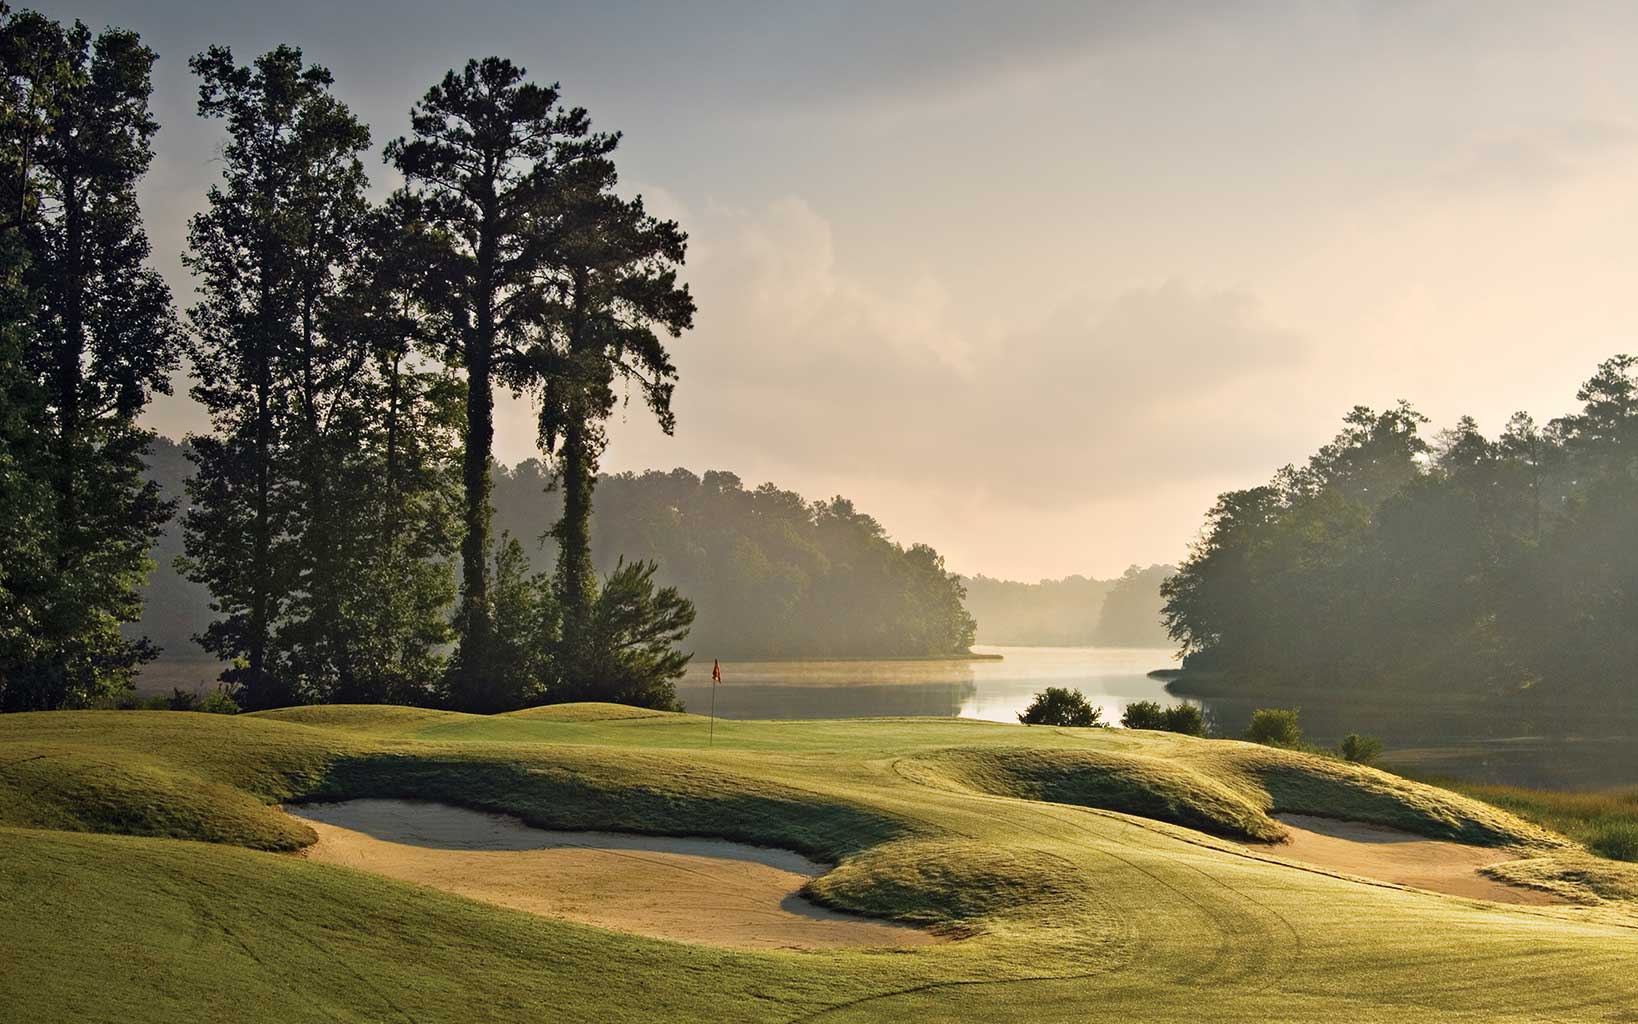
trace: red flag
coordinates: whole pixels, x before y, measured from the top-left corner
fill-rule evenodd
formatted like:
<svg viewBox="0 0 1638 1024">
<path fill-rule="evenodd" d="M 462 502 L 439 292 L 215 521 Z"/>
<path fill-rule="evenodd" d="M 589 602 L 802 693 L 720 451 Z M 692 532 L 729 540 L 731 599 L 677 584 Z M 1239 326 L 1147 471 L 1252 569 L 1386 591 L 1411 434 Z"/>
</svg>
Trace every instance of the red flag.
<svg viewBox="0 0 1638 1024">
<path fill-rule="evenodd" d="M 721 682 L 721 676 L 720 663 L 714 658 L 712 677 L 713 683 L 716 684 Z"/>
</svg>

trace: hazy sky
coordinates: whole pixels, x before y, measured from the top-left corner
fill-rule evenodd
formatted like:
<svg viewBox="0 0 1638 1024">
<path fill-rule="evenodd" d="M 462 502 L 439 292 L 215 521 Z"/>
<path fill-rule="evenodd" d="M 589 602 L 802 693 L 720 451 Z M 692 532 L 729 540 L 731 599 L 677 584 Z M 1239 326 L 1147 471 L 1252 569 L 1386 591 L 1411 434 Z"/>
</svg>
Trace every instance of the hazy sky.
<svg viewBox="0 0 1638 1024">
<path fill-rule="evenodd" d="M 52 14 L 136 28 L 160 54 L 154 105 L 163 125 L 143 204 L 158 260 L 183 305 L 193 286 L 177 260 L 189 216 L 216 175 L 220 124 L 197 119 L 187 56 L 220 41 L 245 60 L 283 40 L 335 71 L 338 94 L 374 127 L 376 147 L 407 130 L 407 108 L 444 69 L 492 52 L 510 57 L 590 110 L 598 128 L 623 130 L 622 180 L 692 234 L 688 274 L 700 307 L 696 329 L 676 344 L 678 434 L 665 439 L 636 407 L 616 430 L 606 469 L 722 468 L 818 497 L 846 493 L 900 539 L 931 542 L 957 571 L 1017 578 L 1117 573 L 1128 563 L 1179 559 L 1218 491 L 1257 483 L 1326 440 L 1348 407 L 1408 398 L 1442 425 L 1469 411 L 1491 432 L 1516 408 L 1556 416 L 1600 358 L 1638 346 L 1638 5 L 1391 2 L 1070 4 L 918 3 L 321 3 L 44 3 Z M 532 412 L 515 402 L 501 410 L 496 455 L 507 462 L 533 455 Z M 151 424 L 174 435 L 202 423 L 181 396 L 153 409 Z M 369 168 L 382 192 L 396 183 L 376 155 Z"/>
</svg>

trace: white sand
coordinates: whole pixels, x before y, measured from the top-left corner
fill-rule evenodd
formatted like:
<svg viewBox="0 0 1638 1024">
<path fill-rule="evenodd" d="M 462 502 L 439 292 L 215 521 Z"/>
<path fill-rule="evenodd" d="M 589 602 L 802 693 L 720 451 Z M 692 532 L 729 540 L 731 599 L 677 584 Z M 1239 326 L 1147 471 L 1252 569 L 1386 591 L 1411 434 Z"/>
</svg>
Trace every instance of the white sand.
<svg viewBox="0 0 1638 1024">
<path fill-rule="evenodd" d="M 1286 826 L 1291 838 L 1285 843 L 1256 847 L 1279 857 L 1361 877 L 1450 894 L 1505 903 L 1542 905 L 1565 902 L 1553 895 L 1536 890 L 1504 884 L 1480 874 L 1479 868 L 1519 858 L 1517 852 L 1431 839 L 1392 828 L 1307 815 L 1283 814 L 1275 816 Z"/>
<path fill-rule="evenodd" d="M 736 948 L 796 948 L 921 945 L 939 940 L 926 931 L 829 911 L 796 895 L 801 886 L 827 869 L 794 853 L 719 840 L 652 837 L 612 833 L 552 831 L 531 828 L 517 819 L 433 803 L 373 799 L 287 807 L 319 833 L 319 842 L 298 854 L 316 862 L 344 865 L 519 910 L 661 938 Z"/>
</svg>

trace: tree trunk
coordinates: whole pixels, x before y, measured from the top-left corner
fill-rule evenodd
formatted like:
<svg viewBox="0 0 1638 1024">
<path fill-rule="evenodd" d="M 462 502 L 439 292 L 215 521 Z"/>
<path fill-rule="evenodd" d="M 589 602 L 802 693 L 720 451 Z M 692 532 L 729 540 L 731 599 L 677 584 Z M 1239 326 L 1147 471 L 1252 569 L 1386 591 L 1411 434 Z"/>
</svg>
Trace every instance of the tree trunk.
<svg viewBox="0 0 1638 1024">
<path fill-rule="evenodd" d="M 490 461 L 493 439 L 492 355 L 495 336 L 493 278 L 496 259 L 495 205 L 492 199 L 486 204 L 477 255 L 475 322 L 465 341 L 467 431 L 463 457 L 464 519 L 465 533 L 462 545 L 462 601 L 460 620 L 459 676 L 455 681 L 455 701 L 467 711 L 493 712 L 493 619 L 488 596 L 488 554 L 490 546 Z"/>
<path fill-rule="evenodd" d="M 561 479 L 564 496 L 563 515 L 552 531 L 560 546 L 554 581 L 561 615 L 564 678 L 571 690 L 581 696 L 594 697 L 595 680 L 589 678 L 590 616 L 596 595 L 595 572 L 590 554 L 589 528 L 596 468 L 594 454 L 590 448 L 588 410 L 579 385 L 572 381 L 561 452 Z M 576 274 L 574 307 L 568 346 L 571 360 L 583 354 L 587 276 L 584 271 Z"/>
<path fill-rule="evenodd" d="M 595 478 L 586 439 L 586 426 L 580 417 L 574 416 L 567 425 L 562 450 L 562 481 L 564 500 L 562 517 L 553 531 L 559 543 L 559 556 L 556 570 L 558 595 L 561 606 L 565 638 L 577 643 L 582 638 L 595 596 L 595 578 L 589 543 L 589 527 Z"/>
</svg>

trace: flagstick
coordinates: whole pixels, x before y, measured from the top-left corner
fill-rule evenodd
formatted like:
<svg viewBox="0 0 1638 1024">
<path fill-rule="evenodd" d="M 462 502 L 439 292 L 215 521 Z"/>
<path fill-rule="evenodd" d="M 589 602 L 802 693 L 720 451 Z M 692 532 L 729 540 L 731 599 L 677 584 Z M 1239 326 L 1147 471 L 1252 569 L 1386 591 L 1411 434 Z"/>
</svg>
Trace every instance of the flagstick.
<svg viewBox="0 0 1638 1024">
<path fill-rule="evenodd" d="M 714 678 L 711 687 L 711 709 L 708 746 L 714 746 L 714 709 L 715 695 L 717 684 Z"/>
</svg>

